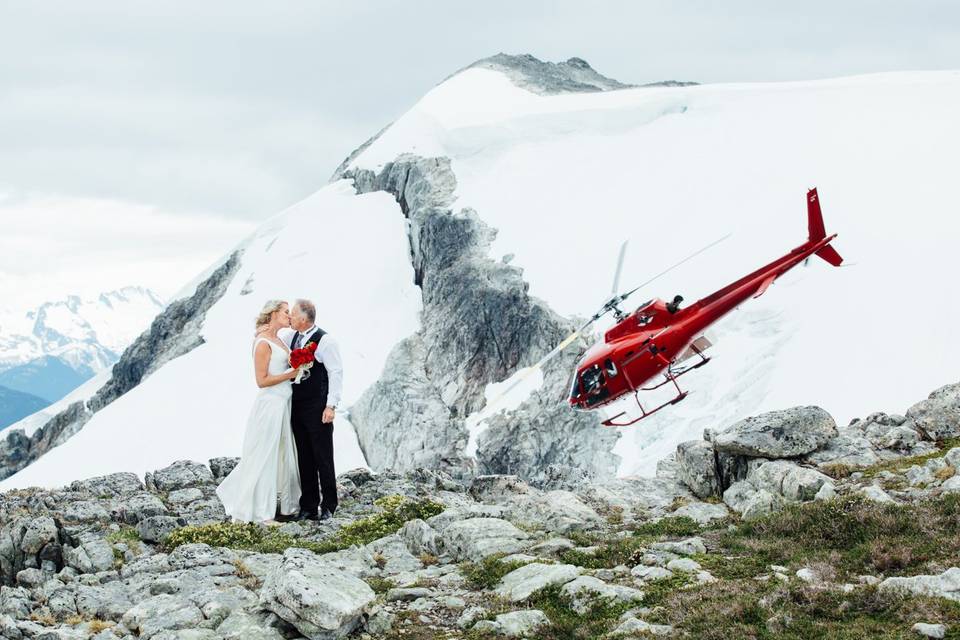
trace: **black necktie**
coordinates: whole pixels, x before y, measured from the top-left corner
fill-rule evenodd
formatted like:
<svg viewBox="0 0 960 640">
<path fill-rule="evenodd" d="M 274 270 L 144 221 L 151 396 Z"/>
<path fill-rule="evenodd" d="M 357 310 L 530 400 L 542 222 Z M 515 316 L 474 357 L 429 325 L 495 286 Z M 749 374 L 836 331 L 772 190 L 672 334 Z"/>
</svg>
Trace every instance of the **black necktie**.
<svg viewBox="0 0 960 640">
<path fill-rule="evenodd" d="M 302 335 L 298 332 L 297 332 L 294 338 L 292 348 L 295 349 L 299 348 L 299 343 L 301 336 Z"/>
</svg>

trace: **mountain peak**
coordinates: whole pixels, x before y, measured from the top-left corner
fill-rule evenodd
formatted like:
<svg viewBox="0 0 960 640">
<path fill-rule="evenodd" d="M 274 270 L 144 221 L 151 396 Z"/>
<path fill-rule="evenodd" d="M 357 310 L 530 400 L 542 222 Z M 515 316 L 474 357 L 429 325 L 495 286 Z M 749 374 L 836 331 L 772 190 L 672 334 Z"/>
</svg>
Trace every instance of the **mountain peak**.
<svg viewBox="0 0 960 640">
<path fill-rule="evenodd" d="M 592 68 L 586 60 L 578 57 L 572 57 L 562 62 L 555 63 L 541 60 L 530 54 L 507 54 L 502 52 L 475 62 L 464 69 L 483 68 L 495 70 L 505 74 L 516 84 L 530 91 L 543 95 L 605 91 L 628 88 L 636 85 L 625 84 L 602 75 Z"/>
</svg>

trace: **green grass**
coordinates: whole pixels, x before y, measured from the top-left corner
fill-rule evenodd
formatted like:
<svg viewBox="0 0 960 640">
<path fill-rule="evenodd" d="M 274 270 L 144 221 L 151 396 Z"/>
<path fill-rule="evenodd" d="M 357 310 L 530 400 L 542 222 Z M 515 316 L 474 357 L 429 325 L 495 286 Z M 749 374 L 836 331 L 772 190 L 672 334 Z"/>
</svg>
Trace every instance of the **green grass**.
<svg viewBox="0 0 960 640">
<path fill-rule="evenodd" d="M 396 495 L 378 499 L 375 503 L 381 510 L 367 517 L 345 525 L 328 538 L 319 542 L 306 540 L 280 532 L 276 526 L 265 527 L 259 524 L 227 522 L 208 525 L 182 527 L 172 532 L 164 542 L 164 547 L 169 551 L 183 544 L 194 543 L 204 543 L 215 546 L 249 550 L 265 553 L 282 553 L 286 548 L 296 547 L 308 549 L 317 553 L 324 553 L 345 549 L 355 545 L 363 545 L 395 532 L 406 522 L 413 519 L 426 519 L 443 511 L 443 505 L 430 500 L 414 500 Z"/>
<path fill-rule="evenodd" d="M 610 568 L 623 564 L 630 566 L 637 564 L 639 552 L 652 542 L 665 537 L 676 538 L 701 534 L 703 530 L 699 524 L 687 517 L 666 517 L 656 522 L 646 523 L 638 526 L 626 536 L 612 536 L 599 534 L 577 533 L 570 534 L 569 538 L 579 546 L 595 546 L 599 548 L 594 555 L 573 549 L 562 552 L 559 557 L 562 562 L 588 568 Z"/>
<path fill-rule="evenodd" d="M 722 577 L 746 577 L 752 571 L 762 572 L 763 565 L 776 564 L 798 567 L 816 562 L 825 562 L 837 570 L 840 578 L 879 573 L 903 575 L 921 573 L 938 564 L 956 565 L 960 554 L 960 496 L 948 495 L 943 497 L 906 505 L 877 504 L 856 496 L 791 505 L 779 512 L 711 535 L 711 544 L 719 547 L 718 554 L 708 558 L 697 558 L 706 569 Z"/>
<path fill-rule="evenodd" d="M 920 621 L 945 624 L 949 626 L 948 638 L 960 638 L 960 604 L 940 599 L 905 596 L 881 592 L 874 587 L 862 587 L 849 594 L 833 589 L 820 589 L 796 582 L 785 585 L 777 581 L 761 582 L 750 579 L 718 582 L 689 590 L 675 590 L 662 600 L 662 605 L 646 621 L 672 625 L 687 636 L 704 640 L 718 640 L 730 638 L 781 639 L 789 640 L 829 638 L 833 640 L 889 640 L 917 637 L 909 630 L 914 623 Z"/>
<path fill-rule="evenodd" d="M 385 593 L 396 586 L 393 581 L 380 577 L 368 577 L 364 579 L 371 588 L 376 594 L 381 594 Z"/>
<path fill-rule="evenodd" d="M 508 573 L 529 563 L 521 561 L 502 562 L 502 558 L 506 555 L 501 553 L 489 556 L 478 562 L 466 562 L 461 564 L 459 568 L 461 573 L 473 589 L 480 589 L 489 590 L 495 588 L 502 578 Z"/>
<path fill-rule="evenodd" d="M 885 461 L 860 470 L 866 478 L 871 478 L 883 471 L 898 472 L 905 470 L 914 465 L 923 465 L 929 460 L 942 457 L 952 448 L 960 446 L 960 438 L 942 440 L 936 443 L 937 449 L 927 454 Z"/>
<path fill-rule="evenodd" d="M 639 605 L 639 602 L 617 602 L 610 600 L 596 600 L 585 614 L 578 613 L 572 608 L 570 599 L 563 594 L 560 586 L 555 585 L 540 590 L 532 595 L 525 603 L 529 608 L 542 610 L 550 620 L 551 626 L 537 631 L 536 637 L 541 640 L 592 640 L 601 637 L 613 629 L 624 612 Z"/>
</svg>

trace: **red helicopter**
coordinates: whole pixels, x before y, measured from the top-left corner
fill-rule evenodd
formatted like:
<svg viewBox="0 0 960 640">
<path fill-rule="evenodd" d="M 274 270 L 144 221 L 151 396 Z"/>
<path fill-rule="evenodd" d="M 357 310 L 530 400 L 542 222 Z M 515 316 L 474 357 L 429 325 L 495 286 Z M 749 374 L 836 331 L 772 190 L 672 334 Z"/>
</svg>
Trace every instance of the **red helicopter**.
<svg viewBox="0 0 960 640">
<path fill-rule="evenodd" d="M 826 235 L 816 188 L 807 192 L 808 240 L 781 257 L 685 308 L 679 308 L 683 298 L 678 295 L 670 302 L 656 299 L 645 302 L 629 315 L 623 313 L 617 306 L 634 292 L 717 243 L 710 244 L 637 287 L 623 294 L 616 294 L 626 244 L 621 247 L 612 294 L 596 314 L 514 382 L 502 395 L 517 385 L 525 374 L 538 368 L 561 351 L 594 322 L 611 311 L 618 322 L 605 332 L 604 339 L 587 350 L 578 362 L 570 387 L 569 404 L 577 410 L 593 410 L 612 404 L 632 391 L 640 411 L 640 416 L 624 422 L 615 422 L 627 412 L 622 412 L 602 422 L 606 426 L 629 426 L 668 406 L 682 401 L 689 393 L 680 389 L 677 378 L 710 362 L 703 352 L 711 345 L 703 334 L 705 330 L 750 297 L 759 298 L 778 277 L 815 254 L 833 266 L 840 266 L 843 259 L 830 244 L 837 234 Z M 672 384 L 676 390 L 675 397 L 651 409 L 644 409 L 638 393 L 660 388 Z M 656 384 L 645 386 L 661 373 L 665 378 Z"/>
</svg>

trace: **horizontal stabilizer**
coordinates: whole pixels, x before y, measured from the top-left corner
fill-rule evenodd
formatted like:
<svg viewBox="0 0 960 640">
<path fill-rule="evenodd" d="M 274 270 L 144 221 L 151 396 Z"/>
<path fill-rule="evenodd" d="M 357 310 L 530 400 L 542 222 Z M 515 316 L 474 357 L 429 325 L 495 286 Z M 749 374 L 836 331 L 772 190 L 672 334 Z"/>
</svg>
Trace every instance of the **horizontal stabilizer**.
<svg viewBox="0 0 960 640">
<path fill-rule="evenodd" d="M 769 287 L 774 281 L 779 274 L 775 273 L 769 276 L 763 281 L 758 289 L 752 298 L 757 298 L 761 296 Z"/>
<path fill-rule="evenodd" d="M 816 255 L 820 257 L 833 266 L 840 266 L 843 261 L 843 259 L 833 247 L 828 245 L 822 248 L 816 252 Z"/>
</svg>

